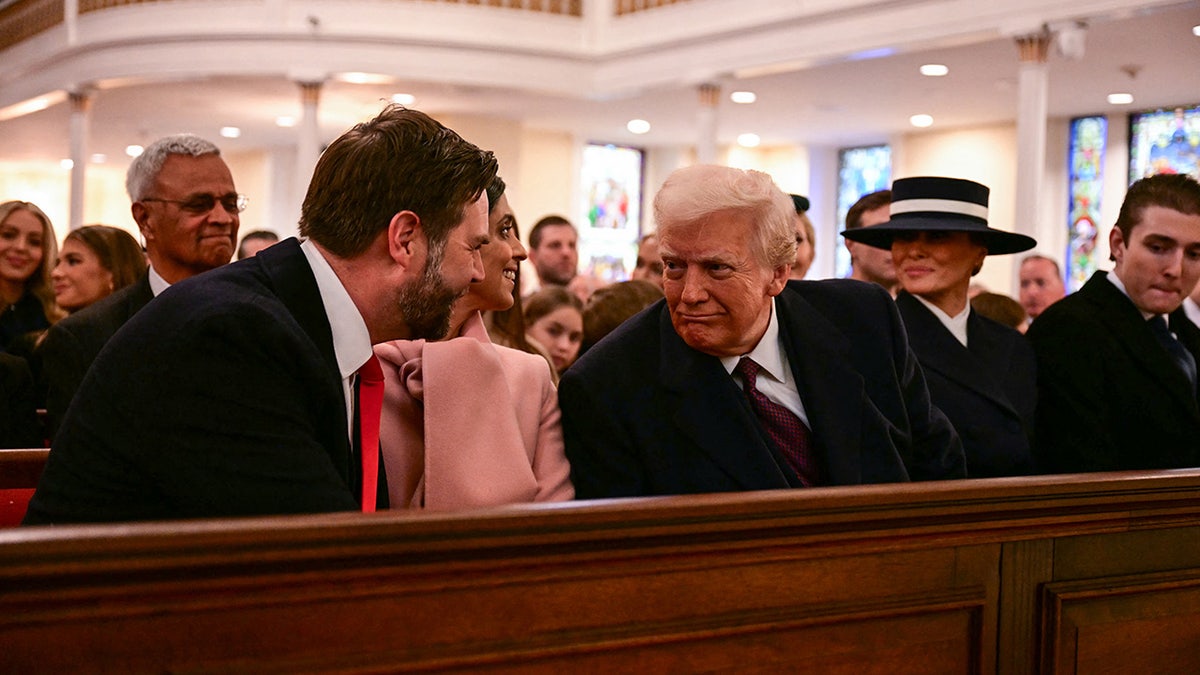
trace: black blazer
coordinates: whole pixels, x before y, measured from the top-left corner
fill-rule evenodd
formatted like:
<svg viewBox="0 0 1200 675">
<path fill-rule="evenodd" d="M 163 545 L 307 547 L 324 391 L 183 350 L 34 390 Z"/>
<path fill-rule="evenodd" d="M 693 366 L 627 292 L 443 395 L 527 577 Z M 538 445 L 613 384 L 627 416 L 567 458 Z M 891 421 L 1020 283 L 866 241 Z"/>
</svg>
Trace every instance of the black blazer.
<svg viewBox="0 0 1200 675">
<path fill-rule="evenodd" d="M 932 402 L 946 414 L 961 438 L 966 456 L 967 475 L 974 478 L 1033 474 L 1035 469 L 1032 451 L 1037 393 L 1035 355 L 1027 340 L 1017 331 L 971 311 L 967 320 L 968 345 L 964 347 L 935 315 L 915 297 L 903 291 L 897 295 L 896 303 L 907 330 L 911 346 L 925 374 Z"/>
<path fill-rule="evenodd" d="M 1132 301 L 1098 272 L 1077 292 L 1050 306 L 1031 326 L 1026 336 L 1032 341 L 1038 364 L 1039 405 L 1037 450 L 1039 461 L 1051 470 L 1062 472 L 1175 468 L 1200 466 L 1200 411 L 1195 390 L 1159 342 Z M 1181 307 L 1171 318 L 1171 328 L 1200 362 L 1200 330 L 1186 320 Z"/>
<path fill-rule="evenodd" d="M 29 365 L 24 358 L 5 353 L 0 353 L 0 439 L 0 448 L 41 448 L 44 443 L 41 427 L 37 419 L 34 384 Z"/>
<path fill-rule="evenodd" d="M 659 301 L 622 325 L 567 370 L 559 387 L 566 447 L 578 498 L 590 498 L 755 490 L 800 486 L 765 436 L 743 394 L 717 358 L 689 348 L 673 329 L 665 302 Z M 827 484 L 844 485 L 961 477 L 965 475 L 962 447 L 946 417 L 930 404 L 926 385 L 890 296 L 878 286 L 854 281 L 790 281 L 778 299 L 780 335 L 810 421 L 814 446 L 821 457 Z"/>
<path fill-rule="evenodd" d="M 88 369 L 108 340 L 133 316 L 154 298 L 147 273 L 140 280 L 61 320 L 49 329 L 37 350 L 37 355 L 41 365 L 38 385 L 47 409 L 47 435 L 53 438 L 72 399 Z"/>
<path fill-rule="evenodd" d="M 126 323 L 96 359 L 65 416 L 25 522 L 118 521 L 357 510 L 353 488 L 360 474 L 351 457 L 341 379 L 334 356 L 331 332 L 311 268 L 294 238 L 252 257 L 175 284 Z"/>
</svg>

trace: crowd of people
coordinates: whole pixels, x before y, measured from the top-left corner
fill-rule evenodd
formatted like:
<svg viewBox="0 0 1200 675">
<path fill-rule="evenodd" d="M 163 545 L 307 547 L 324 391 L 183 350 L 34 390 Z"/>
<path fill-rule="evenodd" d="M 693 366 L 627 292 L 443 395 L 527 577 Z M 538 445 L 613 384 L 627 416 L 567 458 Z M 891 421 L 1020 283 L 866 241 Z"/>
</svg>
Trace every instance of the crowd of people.
<svg viewBox="0 0 1200 675">
<path fill-rule="evenodd" d="M 92 226 L 72 231 L 59 251 L 48 217 L 27 201 L 0 204 L 0 372 L 11 412 L 0 428 L 14 448 L 52 439 L 48 463 L 25 519 L 28 525 L 404 508 L 446 510 L 529 502 L 1200 465 L 1196 361 L 1200 356 L 1200 184 L 1186 176 L 1153 176 L 1131 185 L 1109 240 L 1115 267 L 1068 296 L 1056 261 L 1038 253 L 1020 260 L 1020 300 L 971 290 L 987 256 L 1024 253 L 1036 247 L 1033 238 L 989 226 L 987 186 L 954 177 L 910 177 L 864 197 L 848 211 L 844 233 L 853 268 L 849 279 L 804 281 L 816 248 L 807 197 L 783 193 L 765 173 L 712 165 L 681 168 L 670 175 L 653 200 L 655 231 L 637 242 L 637 262 L 629 280 L 604 286 L 579 273 L 578 232 L 567 218 L 547 215 L 531 228 L 526 248 L 495 157 L 419 111 L 389 105 L 380 115 L 345 132 L 320 157 L 301 209 L 299 240 L 257 231 L 237 239 L 245 202 L 216 146 L 190 134 L 159 139 L 131 164 L 126 186 L 145 249 L 118 227 Z M 520 270 L 526 261 L 537 274 L 523 295 Z M 47 409 L 44 427 L 30 414 L 37 404 Z"/>
</svg>

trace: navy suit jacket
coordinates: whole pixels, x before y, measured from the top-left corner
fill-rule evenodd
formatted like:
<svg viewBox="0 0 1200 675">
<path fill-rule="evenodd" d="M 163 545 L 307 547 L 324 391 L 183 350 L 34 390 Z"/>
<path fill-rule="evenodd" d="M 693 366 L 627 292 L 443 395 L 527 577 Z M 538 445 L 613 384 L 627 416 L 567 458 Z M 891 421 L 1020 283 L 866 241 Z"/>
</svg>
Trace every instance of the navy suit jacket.
<svg viewBox="0 0 1200 675">
<path fill-rule="evenodd" d="M 578 498 L 592 498 L 754 490 L 798 487 L 800 483 L 763 432 L 744 395 L 717 358 L 689 348 L 673 329 L 665 301 L 659 301 L 622 325 L 567 370 L 559 388 L 567 453 Z M 813 446 L 821 459 L 827 485 L 846 485 L 964 477 L 963 447 L 945 416 L 931 405 L 923 375 L 909 347 L 902 323 L 890 296 L 878 286 L 854 281 L 791 281 L 778 298 L 780 334 L 811 425 Z"/>
<path fill-rule="evenodd" d="M 1133 302 L 1098 271 L 1078 292 L 1051 305 L 1033 322 L 1027 334 L 1037 355 L 1039 396 L 1037 450 L 1040 462 L 1053 471 L 1066 472 L 1200 467 L 1200 410 L 1195 389 L 1158 341 Z M 1171 329 L 1200 362 L 1200 330 L 1186 320 L 1182 307 L 1171 316 Z"/>
<path fill-rule="evenodd" d="M 1035 355 L 1027 340 L 1017 331 L 971 311 L 967 320 L 968 345 L 964 347 L 929 309 L 913 296 L 902 291 L 895 300 L 907 330 L 911 346 L 924 372 L 933 403 L 946 414 L 962 441 L 966 457 L 968 477 L 975 478 L 1034 474 L 1033 442 L 1037 393 Z"/>
<path fill-rule="evenodd" d="M 83 309 L 51 326 L 37 350 L 40 363 L 39 387 L 44 397 L 47 414 L 47 434 L 53 438 L 71 401 L 91 364 L 109 339 L 133 316 L 154 298 L 147 273 L 138 281 Z"/>
<path fill-rule="evenodd" d="M 351 457 L 342 385 L 333 350 L 332 335 L 312 270 L 294 238 L 249 258 L 175 284 L 134 316 L 106 345 L 86 375 L 54 441 L 44 473 L 25 520 L 27 524 L 88 521 L 119 521 L 358 510 L 355 494 L 359 473 Z"/>
</svg>

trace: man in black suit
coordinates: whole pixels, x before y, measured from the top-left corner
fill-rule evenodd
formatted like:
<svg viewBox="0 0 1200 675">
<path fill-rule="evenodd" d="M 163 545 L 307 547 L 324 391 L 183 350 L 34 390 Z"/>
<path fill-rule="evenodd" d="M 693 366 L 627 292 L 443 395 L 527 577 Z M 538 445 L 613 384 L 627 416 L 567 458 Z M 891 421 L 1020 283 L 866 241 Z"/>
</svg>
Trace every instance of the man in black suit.
<svg viewBox="0 0 1200 675">
<path fill-rule="evenodd" d="M 963 446 L 943 414 L 931 405 L 924 380 L 890 296 L 878 286 L 845 280 L 816 282 L 788 281 L 789 266 L 795 257 L 794 206 L 765 173 L 714 166 L 696 166 L 673 172 L 654 200 L 667 297 L 628 321 L 590 350 L 565 373 L 559 390 L 566 446 L 578 498 L 697 493 L 964 477 Z"/>
<path fill-rule="evenodd" d="M 1181 304 L 1200 280 L 1200 184 L 1186 175 L 1159 175 L 1140 180 L 1130 187 L 1109 238 L 1114 268 L 1113 273 L 1096 272 L 1081 289 L 1047 308 L 1027 331 L 1037 357 L 1039 395 L 1038 416 L 1038 449 L 1041 465 L 1055 472 L 1156 469 L 1200 466 L 1200 408 L 1197 403 L 1196 362 L 1200 357 L 1200 330 L 1186 320 Z"/>
<path fill-rule="evenodd" d="M 488 240 L 486 187 L 496 174 L 496 159 L 422 113 L 390 105 L 376 119 L 352 128 L 327 148 L 318 162 L 302 210 L 300 229 L 307 241 L 288 240 L 250 258 L 175 284 L 130 320 L 99 354 L 66 415 L 25 522 L 117 521 L 373 509 L 386 503 L 386 488 L 377 491 L 379 504 L 362 483 L 367 459 L 378 455 L 374 448 L 357 453 L 350 439 L 357 436 L 356 372 L 373 361 L 372 344 L 395 339 L 437 338 L 446 334 L 452 302 L 484 274 L 479 250 Z M 370 486 L 387 484 L 382 470 Z"/>
<path fill-rule="evenodd" d="M 145 241 L 149 267 L 143 279 L 51 326 L 38 350 L 42 366 L 39 385 L 45 396 L 49 434 L 52 439 L 83 377 L 104 345 L 132 316 L 171 284 L 228 263 L 233 253 L 245 199 L 236 193 L 230 170 L 222 158 L 217 145 L 189 133 L 165 137 L 153 143 L 131 163 L 126 180 L 132 215 Z"/>
</svg>

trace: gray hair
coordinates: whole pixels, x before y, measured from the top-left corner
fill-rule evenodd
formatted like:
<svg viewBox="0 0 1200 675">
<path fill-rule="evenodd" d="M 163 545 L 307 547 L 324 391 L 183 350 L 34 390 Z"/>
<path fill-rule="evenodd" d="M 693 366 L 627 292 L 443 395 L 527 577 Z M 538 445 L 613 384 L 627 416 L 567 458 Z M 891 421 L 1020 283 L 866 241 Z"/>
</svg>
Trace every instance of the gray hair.
<svg viewBox="0 0 1200 675">
<path fill-rule="evenodd" d="M 659 237 L 668 237 L 675 228 L 698 223 L 719 212 L 731 211 L 750 218 L 754 222 L 753 252 L 760 264 L 770 269 L 790 264 L 795 258 L 797 246 L 794 225 L 795 209 L 791 198 L 777 187 L 769 175 L 761 172 L 714 165 L 697 165 L 676 170 L 666 180 L 654 200 L 654 211 Z"/>
<path fill-rule="evenodd" d="M 137 202 L 149 195 L 153 184 L 169 155 L 183 155 L 195 157 L 211 154 L 220 155 L 220 150 L 216 145 L 193 134 L 179 134 L 161 138 L 146 148 L 143 153 L 134 159 L 128 170 L 126 180 L 126 189 L 131 201 Z"/>
</svg>

